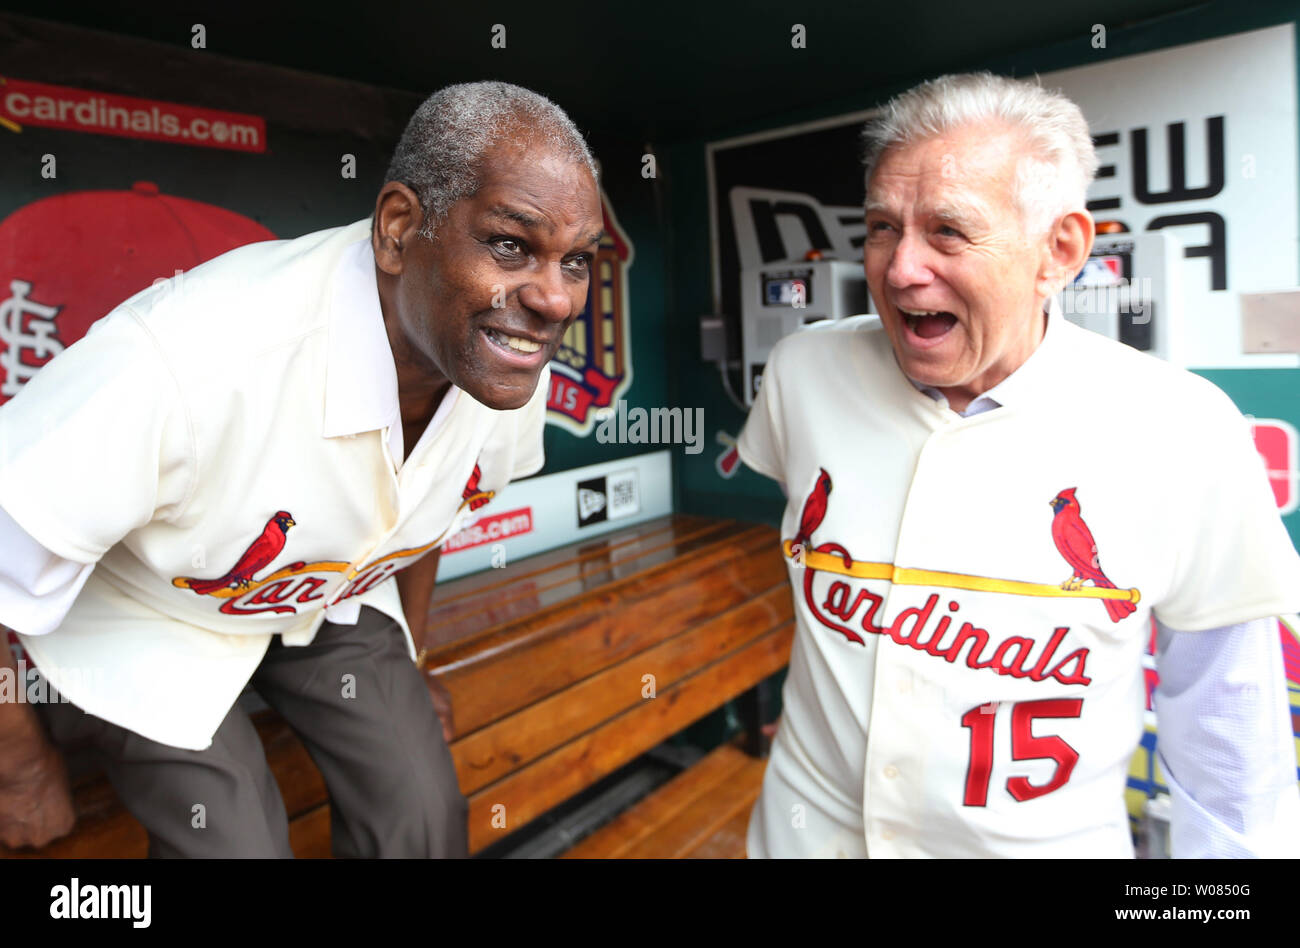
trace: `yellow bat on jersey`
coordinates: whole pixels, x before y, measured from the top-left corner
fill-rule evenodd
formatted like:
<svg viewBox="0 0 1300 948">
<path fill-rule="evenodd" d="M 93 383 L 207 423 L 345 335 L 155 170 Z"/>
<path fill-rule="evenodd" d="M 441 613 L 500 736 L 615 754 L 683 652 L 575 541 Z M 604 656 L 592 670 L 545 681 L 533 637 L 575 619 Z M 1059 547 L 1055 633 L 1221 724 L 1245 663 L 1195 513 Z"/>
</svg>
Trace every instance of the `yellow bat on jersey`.
<svg viewBox="0 0 1300 948">
<path fill-rule="evenodd" d="M 901 567 L 888 563 L 852 560 L 846 565 L 842 556 L 806 549 L 795 550 L 793 541 L 787 540 L 782 543 L 783 552 L 788 559 L 801 563 L 804 568 L 862 579 L 884 579 L 898 585 L 911 585 L 962 589 L 1028 596 L 1125 600 L 1135 604 L 1141 600 L 1138 589 L 1105 588 L 1073 584 L 1069 580 L 1064 584 L 1043 584 L 958 573 Z"/>
</svg>

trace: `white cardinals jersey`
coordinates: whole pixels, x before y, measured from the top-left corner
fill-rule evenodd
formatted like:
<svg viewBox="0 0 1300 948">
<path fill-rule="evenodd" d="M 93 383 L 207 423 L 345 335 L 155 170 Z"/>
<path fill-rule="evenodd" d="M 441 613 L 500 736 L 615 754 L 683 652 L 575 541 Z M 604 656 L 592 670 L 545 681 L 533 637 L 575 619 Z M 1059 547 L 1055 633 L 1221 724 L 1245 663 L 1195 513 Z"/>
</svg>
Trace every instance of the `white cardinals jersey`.
<svg viewBox="0 0 1300 948">
<path fill-rule="evenodd" d="M 453 387 L 404 463 L 395 371 L 379 304 L 368 220 L 291 240 L 248 245 L 130 298 L 46 367 L 0 411 L 0 507 L 36 542 L 63 559 L 97 566 L 58 628 L 20 637 L 27 652 L 60 692 L 85 710 L 162 743 L 202 750 L 251 676 L 275 633 L 289 646 L 310 643 L 328 608 L 359 599 L 405 622 L 392 574 L 425 555 L 508 481 L 541 468 L 547 372 L 526 407 L 495 412 Z"/>
<path fill-rule="evenodd" d="M 781 526 L 798 622 L 781 721 L 747 839 L 750 856 L 1129 857 L 1133 853 L 1123 795 L 1127 766 L 1140 736 L 1145 695 L 1141 660 L 1152 612 L 1169 627 L 1195 632 L 1295 610 L 1300 603 L 1300 563 L 1278 515 L 1245 419 L 1221 391 L 1196 376 L 1068 323 L 1053 306 L 1043 341 L 1030 358 L 994 391 L 1001 408 L 964 418 L 912 385 L 899 369 L 885 332 L 855 318 L 796 333 L 776 346 L 738 449 L 748 466 L 787 485 L 789 500 Z"/>
</svg>

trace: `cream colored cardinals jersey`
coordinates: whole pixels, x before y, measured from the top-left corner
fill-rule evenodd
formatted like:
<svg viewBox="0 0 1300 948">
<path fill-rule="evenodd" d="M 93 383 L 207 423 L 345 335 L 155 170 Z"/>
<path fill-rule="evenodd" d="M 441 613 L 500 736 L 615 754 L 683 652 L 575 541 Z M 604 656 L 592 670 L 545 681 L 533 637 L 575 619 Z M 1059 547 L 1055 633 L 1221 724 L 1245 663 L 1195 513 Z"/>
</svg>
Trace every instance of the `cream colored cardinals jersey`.
<svg viewBox="0 0 1300 948">
<path fill-rule="evenodd" d="M 1281 523 L 1246 421 L 1224 394 L 1203 379 L 1066 322 L 1053 307 L 1043 341 L 1030 358 L 995 390 L 1001 408 L 964 418 L 915 388 L 898 368 L 885 332 L 855 318 L 786 337 L 775 349 L 738 449 L 747 465 L 786 484 L 790 499 L 781 526 L 798 622 L 781 720 L 747 838 L 750 856 L 980 857 L 991 856 L 1131 857 L 1133 853 L 1123 795 L 1127 766 L 1141 733 L 1145 693 L 1141 658 L 1152 612 L 1169 627 L 1195 632 L 1295 610 L 1300 604 L 1300 561 Z"/>
<path fill-rule="evenodd" d="M 360 600 L 404 622 L 393 574 L 424 556 L 508 481 L 541 468 L 547 370 L 527 406 L 495 412 L 453 386 L 416 446 L 403 462 L 396 373 L 382 322 L 367 219 L 342 228 L 243 247 L 126 300 L 45 368 L 0 413 L 0 507 L 43 548 L 69 561 L 97 565 L 63 621 L 48 634 L 20 635 L 24 648 L 60 692 L 83 709 L 164 744 L 203 750 L 256 668 L 275 633 L 289 646 L 310 643 L 330 607 Z"/>
</svg>

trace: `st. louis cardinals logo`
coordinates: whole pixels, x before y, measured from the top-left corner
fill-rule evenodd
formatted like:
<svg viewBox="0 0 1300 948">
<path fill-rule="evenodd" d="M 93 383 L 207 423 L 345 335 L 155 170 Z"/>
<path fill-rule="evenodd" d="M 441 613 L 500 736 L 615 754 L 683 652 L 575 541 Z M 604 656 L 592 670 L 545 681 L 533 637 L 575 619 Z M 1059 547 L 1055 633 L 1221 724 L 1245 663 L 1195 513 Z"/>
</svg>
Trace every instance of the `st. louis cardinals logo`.
<svg viewBox="0 0 1300 948">
<path fill-rule="evenodd" d="M 360 568 L 347 561 L 295 561 L 259 579 L 255 574 L 269 566 L 286 548 L 288 530 L 297 524 L 288 511 L 279 510 L 269 519 L 261 533 L 225 573 L 214 579 L 178 577 L 172 579 L 173 586 L 221 600 L 220 611 L 228 615 L 248 615 L 262 613 L 296 613 L 324 600 L 334 604 L 369 591 L 443 542 L 451 528 L 431 543 L 390 553 Z M 461 506 L 476 509 L 491 500 L 495 492 L 479 490 L 480 469 L 477 464 L 462 494 Z"/>
<path fill-rule="evenodd" d="M 40 368 L 66 347 L 58 336 L 57 317 L 60 307 L 42 304 L 31 298 L 32 283 L 16 279 L 10 282 L 10 296 L 0 303 L 0 402 L 18 393 L 25 383 L 31 379 Z"/>
<path fill-rule="evenodd" d="M 127 190 L 64 191 L 23 205 L 0 220 L 0 406 L 17 394 L 42 367 L 84 336 L 90 326 L 128 298 L 155 283 L 161 283 L 235 247 L 277 236 L 261 224 L 227 209 L 162 192 L 154 182 L 137 181 Z"/>
<path fill-rule="evenodd" d="M 833 484 L 830 474 L 822 468 L 802 508 L 796 535 L 783 543 L 785 555 L 804 568 L 802 593 L 808 609 L 820 624 L 844 635 L 851 643 L 866 644 L 862 633 L 887 635 L 895 642 L 954 663 L 969 644 L 964 664 L 972 668 L 988 668 L 1000 674 L 1040 681 L 1052 678 L 1065 684 L 1089 684 L 1086 672 L 1087 648 L 1076 649 L 1057 661 L 1056 654 L 1068 635 L 1069 626 L 1057 626 L 1045 643 L 1021 636 L 1008 636 L 992 648 L 990 631 L 956 618 L 962 603 L 952 598 L 934 626 L 929 627 L 940 601 L 940 594 L 931 594 L 922 606 L 903 609 L 888 627 L 876 623 L 884 598 L 854 580 L 886 580 L 895 585 L 911 585 L 1027 596 L 1101 599 L 1111 619 L 1117 622 L 1134 611 L 1140 596 L 1137 589 L 1117 589 L 1100 570 L 1092 537 L 1080 518 L 1074 489 L 1062 491 L 1052 503 L 1056 513 L 1051 535 L 1072 569 L 1071 577 L 1062 584 L 1048 584 L 898 566 L 888 563 L 855 560 L 843 545 L 832 541 L 813 544 L 813 536 L 827 515 Z M 818 575 L 833 577 L 820 593 L 813 588 Z"/>
<path fill-rule="evenodd" d="M 284 549 L 289 529 L 295 525 L 292 515 L 282 510 L 275 513 L 266 524 L 262 532 L 243 553 L 232 568 L 219 578 L 206 580 L 181 577 L 173 581 L 174 585 L 190 589 L 200 595 L 205 595 L 226 589 L 245 589 L 250 586 L 256 573 L 270 564 Z"/>
<path fill-rule="evenodd" d="M 1058 550 L 1072 568 L 1072 574 L 1060 587 L 1067 592 L 1085 590 L 1084 582 L 1091 581 L 1095 590 L 1112 590 L 1122 594 L 1123 598 L 1103 597 L 1103 603 L 1110 618 L 1116 623 L 1136 611 L 1137 589 L 1119 591 L 1101 570 L 1095 540 L 1081 516 L 1081 509 L 1075 496 L 1077 488 L 1069 488 L 1061 491 L 1050 503 L 1054 511 L 1051 533 Z"/>
</svg>

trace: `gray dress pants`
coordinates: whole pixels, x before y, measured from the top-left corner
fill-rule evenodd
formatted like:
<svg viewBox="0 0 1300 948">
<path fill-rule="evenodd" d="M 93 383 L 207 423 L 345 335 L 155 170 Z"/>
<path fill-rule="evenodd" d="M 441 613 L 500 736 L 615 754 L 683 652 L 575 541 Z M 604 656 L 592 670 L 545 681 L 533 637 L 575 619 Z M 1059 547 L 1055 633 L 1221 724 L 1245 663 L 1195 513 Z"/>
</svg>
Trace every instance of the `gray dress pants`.
<svg viewBox="0 0 1300 948">
<path fill-rule="evenodd" d="M 324 622 L 310 646 L 284 647 L 277 636 L 251 680 L 255 691 L 289 723 L 321 772 L 329 792 L 333 854 L 337 857 L 463 857 L 467 855 L 467 808 L 437 716 L 423 679 L 409 658 L 399 625 L 380 611 L 364 606 L 356 626 Z M 121 802 L 148 829 L 151 857 L 292 857 L 285 807 L 254 726 L 237 704 L 230 710 L 205 751 L 194 751 L 163 745 L 82 711 L 72 703 L 53 702 L 34 706 L 52 737 L 60 746 L 89 745 L 104 768 Z"/>
</svg>

